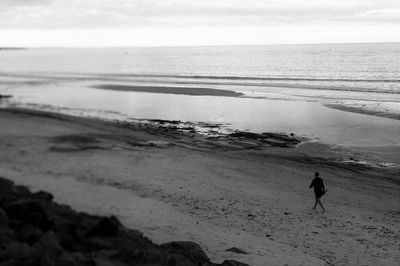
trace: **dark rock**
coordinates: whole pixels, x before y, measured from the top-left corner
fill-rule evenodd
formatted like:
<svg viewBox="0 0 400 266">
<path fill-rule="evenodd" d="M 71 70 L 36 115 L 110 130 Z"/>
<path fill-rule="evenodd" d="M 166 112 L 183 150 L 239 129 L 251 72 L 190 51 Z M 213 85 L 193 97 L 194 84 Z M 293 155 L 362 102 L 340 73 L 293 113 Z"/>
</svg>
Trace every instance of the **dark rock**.
<svg viewBox="0 0 400 266">
<path fill-rule="evenodd" d="M 33 226 L 28 224 L 25 224 L 20 228 L 19 233 L 19 240 L 22 242 L 29 243 L 27 244 L 31 245 L 39 240 L 38 239 L 42 236 L 43 232 L 39 229 Z"/>
<path fill-rule="evenodd" d="M 56 259 L 55 264 L 57 266 L 78 266 L 74 259 L 72 258 L 65 257 L 61 257 L 61 258 Z"/>
<path fill-rule="evenodd" d="M 120 233 L 129 238 L 135 239 L 138 238 L 144 238 L 143 235 L 143 233 L 141 231 L 133 229 L 121 228 Z"/>
<path fill-rule="evenodd" d="M 80 239 L 83 239 L 87 237 L 87 233 L 94 227 L 98 224 L 101 218 L 97 216 L 84 214 L 83 213 L 79 213 L 78 216 L 79 218 L 78 225 L 75 231 L 76 236 Z"/>
<path fill-rule="evenodd" d="M 238 248 L 234 247 L 230 248 L 225 250 L 231 252 L 232 252 L 240 254 L 248 254 L 248 253 Z"/>
<path fill-rule="evenodd" d="M 30 199 L 22 199 L 13 202 L 5 206 L 5 209 L 9 217 L 9 218 L 18 220 L 25 223 L 30 224 L 40 229 L 45 231 L 49 229 L 51 224 L 41 204 L 37 201 Z"/>
<path fill-rule="evenodd" d="M 17 199 L 26 198 L 30 198 L 32 194 L 27 187 L 18 185 L 15 185 L 13 189 L 13 196 Z"/>
<path fill-rule="evenodd" d="M 112 241 L 114 247 L 118 252 L 114 255 L 112 255 L 111 259 L 120 261 L 129 264 L 133 262 L 137 264 L 142 263 L 160 262 L 161 261 L 166 262 L 165 258 L 165 254 L 163 254 L 163 250 L 159 247 L 155 245 L 149 240 L 145 238 L 141 237 L 129 237 L 122 235 L 121 236 L 108 238 Z"/>
<path fill-rule="evenodd" d="M 197 243 L 185 241 L 178 241 L 176 242 L 172 242 L 166 243 L 161 245 L 162 248 L 172 255 L 178 255 L 173 257 L 177 259 L 177 261 L 178 261 L 187 259 L 195 265 L 201 265 L 209 262 L 209 259 L 205 253 Z"/>
<path fill-rule="evenodd" d="M 284 134 L 278 133 L 262 133 L 262 134 L 250 132 L 241 131 L 237 131 L 235 132 L 230 134 L 229 137 L 233 137 L 237 138 L 246 139 L 259 140 L 272 146 L 285 147 L 293 147 L 297 144 L 301 142 L 301 141 L 297 139 L 292 136 L 288 136 Z"/>
<path fill-rule="evenodd" d="M 47 202 L 51 202 L 53 200 L 54 196 L 50 193 L 42 191 L 38 191 L 40 192 L 37 192 L 33 194 L 32 195 L 33 198 L 36 199 Z"/>
<path fill-rule="evenodd" d="M 75 261 L 77 265 L 78 266 L 96 266 L 95 261 L 89 258 L 84 258 L 86 259 L 79 260 L 75 260 Z"/>
<path fill-rule="evenodd" d="M 24 186 L 15 186 L 13 182 L 0 178 L 0 266 L 126 266 L 130 265 L 155 266 L 215 266 L 198 244 L 191 242 L 172 242 L 161 245 L 154 244 L 139 231 L 125 228 L 116 217 L 103 217 L 76 212 L 68 206 L 54 203 L 52 194 L 41 191 L 33 194 Z M 225 261 L 223 266 L 243 266 L 247 265 L 232 261 Z M 246 253 L 237 248 L 236 253 Z"/>
<path fill-rule="evenodd" d="M 241 138 L 252 139 L 256 139 L 263 138 L 263 135 L 261 134 L 250 132 L 241 131 L 237 131 L 235 132 L 230 134 L 229 136 L 234 137 Z"/>
<path fill-rule="evenodd" d="M 76 245 L 77 240 L 75 236 L 75 234 L 76 224 L 66 221 L 63 223 L 59 223 L 53 228 L 56 232 L 57 237 L 61 246 L 65 248 L 70 250 L 74 250 L 74 248 Z"/>
<path fill-rule="evenodd" d="M 93 260 L 96 266 L 128 266 L 127 264 L 120 262 L 111 260 L 99 259 L 95 259 Z M 146 264 L 143 266 L 157 266 L 154 264 Z M 159 265 L 162 266 L 164 265 Z"/>
<path fill-rule="evenodd" d="M 94 261 L 88 256 L 80 252 L 76 252 L 72 253 L 65 253 L 60 256 L 56 262 L 56 265 L 64 265 L 61 263 L 65 263 L 65 265 L 88 266 L 96 266 Z"/>
<path fill-rule="evenodd" d="M 11 259 L 0 263 L 0 266 L 18 266 L 18 261 Z"/>
<path fill-rule="evenodd" d="M 180 266 L 198 266 L 203 265 L 194 262 L 189 259 L 182 256 L 182 255 L 171 253 L 173 254 L 168 254 L 168 256 L 167 265 Z"/>
<path fill-rule="evenodd" d="M 183 122 L 179 120 L 169 120 L 153 119 L 149 119 L 148 121 L 160 124 L 179 124 Z"/>
<path fill-rule="evenodd" d="M 250 265 L 240 262 L 233 260 L 226 260 L 219 266 L 250 266 Z"/>
<path fill-rule="evenodd" d="M 5 211 L 1 208 L 0 209 L 0 228 L 8 227 L 9 225 L 9 220 L 7 215 Z"/>
<path fill-rule="evenodd" d="M 55 264 L 55 260 L 52 258 L 47 254 L 43 256 L 42 257 L 40 260 L 40 266 L 58 266 L 56 265 Z"/>
<path fill-rule="evenodd" d="M 108 250 L 99 250 L 91 252 L 91 257 L 97 259 L 110 260 L 111 258 L 112 257 L 118 254 L 118 251 L 114 249 L 112 250 L 106 249 Z"/>
<path fill-rule="evenodd" d="M 95 237 L 94 238 L 84 239 L 82 242 L 82 244 L 88 251 L 101 250 L 113 249 L 114 247 L 113 243 L 109 240 L 105 238 Z"/>
<path fill-rule="evenodd" d="M 261 134 L 268 138 L 271 138 L 284 141 L 291 142 L 299 143 L 300 141 L 297 139 L 293 137 L 294 133 L 292 136 L 288 136 L 284 134 L 278 133 L 263 133 Z"/>
<path fill-rule="evenodd" d="M 36 251 L 31 247 L 28 244 L 19 242 L 14 242 L 7 245 L 6 244 L 5 251 L 6 253 L 8 258 L 18 260 L 24 260 L 31 259 L 38 256 L 36 255 L 38 255 Z"/>
<path fill-rule="evenodd" d="M 163 264 L 149 264 L 145 263 L 147 264 L 138 264 L 134 266 L 171 266 L 168 264 L 169 265 Z M 211 265 L 203 265 L 206 266 L 213 266 Z"/>
<path fill-rule="evenodd" d="M 0 206 L 11 199 L 13 199 L 13 195 L 14 183 L 11 181 L 0 177 Z"/>
<path fill-rule="evenodd" d="M 12 228 L 0 227 L 0 245 L 5 245 L 11 242 L 16 242 L 18 238 L 17 234 L 14 230 L 10 229 Z"/>
<path fill-rule="evenodd" d="M 34 247 L 41 256 L 47 255 L 51 257 L 51 258 L 55 258 L 59 257 L 59 256 L 62 251 L 62 249 L 57 238 L 56 234 L 52 231 L 48 231 L 43 235 L 41 237 L 34 246 Z"/>
<path fill-rule="evenodd" d="M 21 261 L 19 265 L 28 266 L 42 266 L 41 264 L 42 258 L 41 258 L 38 256 L 35 257 Z M 46 266 L 45 264 L 44 266 Z M 53 266 L 52 264 L 51 266 Z"/>
<path fill-rule="evenodd" d="M 120 222 L 116 217 L 112 216 L 108 218 L 101 218 L 101 220 L 86 232 L 85 236 L 88 237 L 101 237 L 114 236 L 118 235 L 119 231 L 119 229 L 123 226 Z"/>
<path fill-rule="evenodd" d="M 58 230 L 58 227 L 63 226 L 66 224 L 72 224 L 76 226 L 74 227 L 77 227 L 81 220 L 81 218 L 78 213 L 72 210 L 69 206 L 53 203 L 51 204 L 47 204 L 45 208 L 46 213 L 49 218 L 53 223 L 56 230 Z"/>
</svg>

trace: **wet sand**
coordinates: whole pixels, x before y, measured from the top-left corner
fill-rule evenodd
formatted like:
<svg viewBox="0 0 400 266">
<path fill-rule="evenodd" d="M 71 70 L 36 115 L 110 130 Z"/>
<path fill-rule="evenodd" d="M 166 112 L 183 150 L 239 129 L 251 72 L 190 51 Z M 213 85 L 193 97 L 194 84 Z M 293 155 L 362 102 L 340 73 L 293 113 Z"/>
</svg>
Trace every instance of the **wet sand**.
<svg viewBox="0 0 400 266">
<path fill-rule="evenodd" d="M 239 93 L 234 91 L 228 90 L 194 87 L 180 87 L 158 86 L 149 86 L 139 85 L 141 86 L 127 85 L 104 84 L 102 85 L 92 86 L 95 88 L 109 90 L 121 91 L 140 92 L 152 93 L 175 94 L 196 96 L 215 96 L 236 97 L 243 96 L 243 93 Z"/>
<path fill-rule="evenodd" d="M 395 110 L 389 110 L 388 107 L 384 106 L 385 105 L 381 106 L 380 107 L 381 103 L 374 103 L 374 102 L 368 106 L 361 104 L 359 104 L 355 105 L 354 102 L 351 106 L 343 104 L 326 104 L 325 106 L 336 109 L 348 112 L 352 112 L 362 114 L 366 114 L 374 116 L 383 117 L 396 120 L 400 120 L 400 110 L 396 108 L 392 108 Z"/>
<path fill-rule="evenodd" d="M 139 229 L 152 240 L 159 243 L 175 240 L 189 240 L 199 243 L 214 261 L 218 262 L 227 259 L 236 259 L 256 266 L 281 265 L 398 265 L 400 261 L 398 247 L 400 243 L 400 214 L 399 210 L 400 194 L 399 169 L 365 166 L 353 162 L 345 163 L 334 159 L 341 155 L 331 147 L 318 143 L 301 144 L 298 148 L 283 148 L 256 144 L 254 140 L 248 139 L 237 140 L 211 139 L 191 133 L 181 133 L 143 124 L 122 124 L 36 111 L 3 109 L 0 112 L 0 175 L 37 190 L 42 189 L 53 193 L 57 201 L 69 204 L 78 210 L 99 214 L 115 214 L 127 226 Z M 314 195 L 308 188 L 315 170 L 320 172 L 329 191 L 322 199 L 327 211 L 324 215 L 318 210 L 312 210 Z M 236 254 L 225 250 L 236 246 L 249 254 Z"/>
</svg>

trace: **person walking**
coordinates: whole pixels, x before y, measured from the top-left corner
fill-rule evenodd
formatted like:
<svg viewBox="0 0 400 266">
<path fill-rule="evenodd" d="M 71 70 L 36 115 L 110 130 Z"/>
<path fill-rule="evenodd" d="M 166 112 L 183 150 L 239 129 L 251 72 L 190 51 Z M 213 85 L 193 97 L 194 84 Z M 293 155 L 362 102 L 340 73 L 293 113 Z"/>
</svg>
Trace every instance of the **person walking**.
<svg viewBox="0 0 400 266">
<path fill-rule="evenodd" d="M 314 209 L 316 209 L 318 203 L 322 209 L 322 213 L 326 212 L 325 211 L 325 209 L 321 201 L 321 198 L 326 192 L 322 178 L 319 176 L 319 172 L 315 172 L 315 176 L 310 185 L 309 188 L 314 188 L 315 200 L 315 204 L 313 208 Z"/>
</svg>

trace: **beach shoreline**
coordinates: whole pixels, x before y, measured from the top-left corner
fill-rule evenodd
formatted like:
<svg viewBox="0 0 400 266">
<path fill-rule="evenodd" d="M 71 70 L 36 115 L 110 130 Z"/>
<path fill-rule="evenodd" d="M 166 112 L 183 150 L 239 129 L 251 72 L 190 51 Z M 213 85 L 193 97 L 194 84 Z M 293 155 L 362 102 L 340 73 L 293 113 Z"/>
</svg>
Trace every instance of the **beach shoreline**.
<svg viewBox="0 0 400 266">
<path fill-rule="evenodd" d="M 377 124 L 386 125 L 382 119 L 388 120 L 392 132 L 393 130 L 394 120 L 398 120 L 396 115 L 377 111 L 373 111 L 366 110 L 363 106 L 353 107 L 346 105 L 333 105 L 321 103 L 324 109 L 336 109 L 343 113 L 340 117 L 346 117 L 346 112 L 357 114 L 354 118 L 363 119 L 364 123 L 353 127 L 365 128 L 365 130 L 337 136 L 336 133 L 341 134 L 340 129 L 345 132 L 349 130 L 341 125 L 337 125 L 340 127 L 331 129 L 334 125 L 329 125 L 330 130 L 326 130 L 316 124 L 311 124 L 310 127 L 315 125 L 319 128 L 314 128 L 318 133 L 308 130 L 308 132 L 294 135 L 295 131 L 286 131 L 278 130 L 281 126 L 285 127 L 290 121 L 276 124 L 272 127 L 277 129 L 271 132 L 292 135 L 301 140 L 301 144 L 312 142 L 317 142 L 328 146 L 332 149 L 337 150 L 336 154 L 331 155 L 340 161 L 340 160 L 374 166 L 381 166 L 400 167 L 400 147 L 397 143 L 397 137 L 393 133 L 385 132 L 384 128 Z M 201 120 L 194 121 L 175 119 L 162 119 L 157 116 L 146 118 L 136 118 L 131 115 L 114 111 L 100 109 L 60 107 L 56 105 L 25 103 L 21 102 L 18 98 L 11 95 L 5 95 L 7 98 L 0 100 L 0 108 L 7 109 L 23 110 L 24 109 L 39 112 L 55 113 L 77 117 L 84 117 L 112 122 L 118 122 L 124 124 L 136 123 L 143 124 L 148 126 L 165 128 L 174 128 L 182 132 L 199 134 L 210 137 L 221 137 L 226 136 L 240 130 L 250 131 L 242 126 L 239 130 L 239 124 L 232 124 L 232 122 L 214 121 L 210 121 L 206 122 Z M 280 100 L 270 100 L 269 104 L 276 106 L 281 103 L 296 103 L 292 101 Z M 220 91 L 216 90 L 215 94 L 217 94 L 221 97 L 236 98 L 243 98 L 243 96 L 223 96 L 225 90 Z M 154 93 L 163 95 L 165 93 L 158 90 L 168 90 L 168 87 L 163 88 L 153 87 L 157 90 Z M 311 107 L 306 103 L 301 108 L 309 108 L 316 105 L 314 102 Z M 379 130 L 383 135 L 376 135 L 374 130 Z M 259 129 L 253 132 L 261 133 L 266 132 Z M 296 108 L 297 104 L 290 104 L 291 108 Z M 258 122 L 265 124 L 267 122 L 263 119 Z M 139 87 L 136 89 L 145 91 L 147 89 Z M 366 116 L 373 116 L 370 121 Z M 323 119 L 324 117 L 320 115 L 317 119 Z M 367 139 L 365 133 L 369 131 L 373 133 L 368 133 Z M 130 90 L 132 86 L 127 86 L 126 89 Z M 172 90 L 170 94 L 176 94 Z M 321 110 L 318 107 L 315 111 Z M 350 120 L 347 117 L 347 124 Z M 365 123 L 372 123 L 370 126 Z M 257 113 L 253 114 L 260 117 Z M 184 88 L 182 92 L 187 91 Z M 340 141 L 337 143 L 333 140 Z"/>
<path fill-rule="evenodd" d="M 75 209 L 101 215 L 116 215 L 126 226 L 139 229 L 148 237 L 157 243 L 175 240 L 191 240 L 200 244 L 213 261 L 218 262 L 233 258 L 251 265 L 260 266 L 267 264 L 280 265 L 360 265 L 397 265 L 400 260 L 398 255 L 400 214 L 398 208 L 400 185 L 398 178 L 398 169 L 368 166 L 351 162 L 332 160 L 338 154 L 328 146 L 320 143 L 310 143 L 291 148 L 256 145 L 253 139 L 212 139 L 190 132 L 181 132 L 160 127 L 133 123 L 119 123 L 32 110 L 10 109 L 0 109 L 1 135 L 0 175 L 36 190 L 46 190 L 52 193 L 59 202 L 71 205 Z M 312 210 L 313 196 L 308 186 L 316 169 L 320 172 L 330 192 L 322 199 L 328 211 L 325 215 Z M 233 246 L 243 250 L 249 254 L 238 254 L 225 251 Z"/>
<path fill-rule="evenodd" d="M 0 83 L 5 85 L 5 91 L 1 92 L 13 94 L 13 90 L 26 86 L 34 87 L 55 84 L 73 86 L 80 83 L 82 88 L 115 91 L 115 92 L 165 94 L 193 96 L 209 96 L 290 101 L 302 101 L 317 102 L 327 107 L 342 111 L 400 120 L 400 100 L 397 85 L 399 79 L 370 79 L 307 77 L 286 77 L 272 76 L 268 77 L 246 76 L 182 75 L 173 74 L 129 73 L 98 73 L 84 72 L 80 73 L 68 72 L 54 72 L 50 71 L 26 72 L 0 71 Z M 350 86 L 345 82 L 362 82 L 356 86 Z M 7 87 L 14 88 L 8 91 Z M 263 82 L 253 83 L 258 80 Z M 281 83 L 283 79 L 287 83 Z M 374 83 L 378 85 L 371 87 Z"/>
<path fill-rule="evenodd" d="M 342 103 L 343 104 L 331 103 L 327 103 L 329 104 L 324 104 L 324 106 L 335 109 L 347 112 L 351 112 L 360 114 L 364 114 L 374 116 L 380 117 L 397 120 L 400 120 L 400 112 L 388 111 L 385 107 L 381 107 L 377 108 L 376 106 L 366 106 L 362 104 L 353 104 L 355 103 L 350 104 Z"/>
</svg>

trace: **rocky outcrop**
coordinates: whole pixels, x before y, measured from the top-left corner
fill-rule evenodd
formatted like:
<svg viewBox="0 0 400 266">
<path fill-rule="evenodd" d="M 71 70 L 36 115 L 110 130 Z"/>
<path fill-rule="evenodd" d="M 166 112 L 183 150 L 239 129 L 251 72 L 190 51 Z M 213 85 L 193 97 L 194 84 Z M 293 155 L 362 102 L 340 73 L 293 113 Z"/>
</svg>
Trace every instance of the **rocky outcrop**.
<svg viewBox="0 0 400 266">
<path fill-rule="evenodd" d="M 246 266 L 246 264 L 231 260 L 225 261 L 221 264 L 212 263 L 206 254 L 197 243 L 189 242 L 172 242 L 159 245 L 154 244 L 139 231 L 125 228 L 116 217 L 104 217 L 76 212 L 68 206 L 53 202 L 53 197 L 50 193 L 44 192 L 31 193 L 26 187 L 16 185 L 11 181 L 0 178 L 0 266 L 81 266 L 85 265 L 102 266 L 155 265 L 164 266 Z"/>
<path fill-rule="evenodd" d="M 0 94 L 0 100 L 3 99 L 7 99 L 12 97 L 12 95 L 4 95 Z"/>
<path fill-rule="evenodd" d="M 265 143 L 271 146 L 286 147 L 294 147 L 301 142 L 299 139 L 294 137 L 294 134 L 291 134 L 291 136 L 285 135 L 287 134 L 277 133 L 257 133 L 242 131 L 234 131 L 236 132 L 230 134 L 229 136 L 235 138 L 250 140 L 261 141 L 259 142 Z"/>
</svg>

